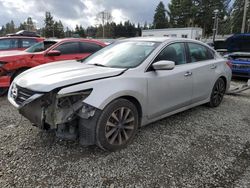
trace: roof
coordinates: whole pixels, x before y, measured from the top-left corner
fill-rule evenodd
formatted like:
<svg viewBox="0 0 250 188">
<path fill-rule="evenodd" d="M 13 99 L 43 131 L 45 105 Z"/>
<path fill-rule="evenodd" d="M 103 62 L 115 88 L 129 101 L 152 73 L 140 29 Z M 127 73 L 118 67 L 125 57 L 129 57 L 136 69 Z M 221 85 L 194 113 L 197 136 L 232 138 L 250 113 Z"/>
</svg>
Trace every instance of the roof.
<svg viewBox="0 0 250 188">
<path fill-rule="evenodd" d="M 44 39 L 40 37 L 36 37 L 22 36 L 3 36 L 5 37 L 0 37 L 0 39 L 7 39 L 14 38 L 18 38 L 22 39 L 23 38 L 28 39 L 26 38 L 33 39 L 41 39 L 39 38 Z"/>
<path fill-rule="evenodd" d="M 62 42 L 69 41 L 69 42 L 72 41 L 81 41 L 90 42 L 99 43 L 101 45 L 105 45 L 105 43 L 101 41 L 92 39 L 80 38 L 64 38 L 60 39 L 54 38 L 49 38 L 44 41 L 47 41 Z"/>
<path fill-rule="evenodd" d="M 136 37 L 132 38 L 124 39 L 126 41 L 127 40 L 128 41 L 132 41 L 130 40 L 134 41 L 138 41 L 153 42 L 163 42 L 171 38 L 165 37 Z"/>
<path fill-rule="evenodd" d="M 167 37 L 136 37 L 134 38 L 130 38 L 122 40 L 125 41 L 136 41 L 151 42 L 159 42 L 163 43 L 164 42 L 179 41 L 190 41 L 201 42 L 193 39 L 183 38 L 173 37 L 175 38 Z"/>
<path fill-rule="evenodd" d="M 202 30 L 202 28 L 194 27 L 188 27 L 184 28 L 171 28 L 157 29 L 153 29 L 141 30 L 144 32 L 161 31 L 168 31 L 183 30 Z"/>
</svg>

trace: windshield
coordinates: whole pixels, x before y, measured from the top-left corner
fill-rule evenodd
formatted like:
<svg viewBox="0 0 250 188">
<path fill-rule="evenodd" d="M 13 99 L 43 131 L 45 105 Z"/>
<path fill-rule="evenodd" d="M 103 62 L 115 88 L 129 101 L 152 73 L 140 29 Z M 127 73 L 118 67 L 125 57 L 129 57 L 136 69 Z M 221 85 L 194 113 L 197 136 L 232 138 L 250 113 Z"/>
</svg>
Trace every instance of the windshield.
<svg viewBox="0 0 250 188">
<path fill-rule="evenodd" d="M 150 42 L 144 42 L 138 41 L 140 42 L 130 41 L 126 41 L 124 42 L 119 42 L 106 47 L 92 55 L 86 59 L 85 58 L 84 63 L 89 64 L 100 65 L 115 68 L 131 68 L 136 67 L 142 63 L 149 55 L 159 44 L 160 43 Z"/>
<path fill-rule="evenodd" d="M 24 51 L 31 53 L 38 52 L 40 52 L 44 51 L 56 43 L 55 41 L 42 41 L 44 42 L 40 42 L 33 45 Z"/>
</svg>

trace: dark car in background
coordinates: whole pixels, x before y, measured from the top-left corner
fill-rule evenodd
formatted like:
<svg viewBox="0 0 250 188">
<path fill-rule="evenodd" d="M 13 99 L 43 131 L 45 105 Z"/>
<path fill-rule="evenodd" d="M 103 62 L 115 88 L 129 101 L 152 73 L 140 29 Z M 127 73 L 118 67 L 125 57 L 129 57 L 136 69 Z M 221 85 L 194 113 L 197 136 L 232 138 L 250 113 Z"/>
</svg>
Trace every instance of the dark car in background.
<svg viewBox="0 0 250 188">
<path fill-rule="evenodd" d="M 28 48 L 36 43 L 44 41 L 44 38 L 40 37 L 36 32 L 26 31 L 27 30 L 22 30 L 15 33 L 8 34 L 4 37 L 0 37 L 0 51 L 5 51 L 20 50 L 24 50 Z"/>
<path fill-rule="evenodd" d="M 0 37 L 0 51 L 6 51 L 21 50 L 21 51 L 26 49 L 35 44 L 36 43 L 41 42 L 45 39 L 40 37 L 35 37 L 17 36 L 8 36 L 6 37 Z"/>
<path fill-rule="evenodd" d="M 96 40 L 88 39 L 72 38 L 67 39 L 51 39 L 35 44 L 29 48 L 24 51 L 12 51 L 0 52 L 0 96 L 6 93 L 13 79 L 18 75 L 28 69 L 36 66 L 57 61 L 70 60 L 78 60 L 83 59 L 107 45 L 102 42 Z"/>
<path fill-rule="evenodd" d="M 225 57 L 226 57 L 231 61 L 232 65 L 232 70 L 233 76 L 238 77 L 246 78 L 250 78 L 250 33 L 246 34 L 236 34 L 230 37 L 226 40 L 228 53 Z"/>
</svg>

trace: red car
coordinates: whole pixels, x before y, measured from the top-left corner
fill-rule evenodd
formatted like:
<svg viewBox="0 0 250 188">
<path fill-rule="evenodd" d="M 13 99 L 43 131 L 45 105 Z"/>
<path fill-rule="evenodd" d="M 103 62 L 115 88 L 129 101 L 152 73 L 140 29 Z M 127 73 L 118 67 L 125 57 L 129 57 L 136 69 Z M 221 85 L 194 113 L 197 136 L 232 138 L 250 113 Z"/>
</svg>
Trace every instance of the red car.
<svg viewBox="0 0 250 188">
<path fill-rule="evenodd" d="M 72 38 L 68 39 L 46 40 L 36 44 L 24 51 L 10 51 L 0 52 L 0 96 L 6 93 L 13 79 L 22 72 L 30 68 L 47 63 L 58 61 L 67 60 L 73 60 L 73 59 L 77 60 L 85 58 L 91 54 L 99 50 L 107 45 L 99 41 L 87 39 L 77 39 Z"/>
<path fill-rule="evenodd" d="M 28 48 L 36 43 L 44 41 L 44 38 L 37 37 L 19 36 L 10 36 L 6 37 L 0 37 L 0 51 L 24 50 Z"/>
</svg>

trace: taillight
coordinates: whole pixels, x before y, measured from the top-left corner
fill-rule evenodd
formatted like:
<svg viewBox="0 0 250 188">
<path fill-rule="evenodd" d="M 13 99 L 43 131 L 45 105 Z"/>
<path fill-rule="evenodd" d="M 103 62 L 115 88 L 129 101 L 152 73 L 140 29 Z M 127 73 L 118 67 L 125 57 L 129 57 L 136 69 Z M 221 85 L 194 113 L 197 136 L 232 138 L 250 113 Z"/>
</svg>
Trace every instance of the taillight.
<svg viewBox="0 0 250 188">
<path fill-rule="evenodd" d="M 232 62 L 231 61 L 227 61 L 226 63 L 230 68 L 231 70 L 232 68 Z"/>
</svg>

